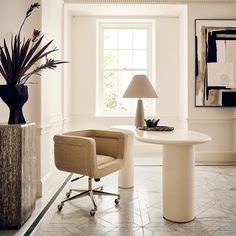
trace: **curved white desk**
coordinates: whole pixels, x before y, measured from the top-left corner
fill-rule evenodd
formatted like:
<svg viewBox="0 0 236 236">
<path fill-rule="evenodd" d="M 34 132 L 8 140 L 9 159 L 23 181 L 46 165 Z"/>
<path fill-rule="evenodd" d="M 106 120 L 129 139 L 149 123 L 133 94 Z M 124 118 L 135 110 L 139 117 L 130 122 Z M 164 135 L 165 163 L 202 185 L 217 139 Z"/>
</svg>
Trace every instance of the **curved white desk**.
<svg viewBox="0 0 236 236">
<path fill-rule="evenodd" d="M 163 217 L 171 221 L 178 222 L 187 222 L 193 220 L 195 216 L 194 211 L 194 168 L 195 162 L 194 149 L 194 145 L 210 141 L 212 137 L 198 132 L 187 130 L 176 129 L 173 131 L 144 131 L 138 130 L 131 126 L 115 126 L 111 128 L 127 132 L 129 135 L 129 139 L 133 139 L 130 135 L 132 133 L 135 135 L 136 139 L 142 142 L 157 144 L 163 144 Z M 126 171 L 122 173 L 120 173 L 119 178 L 123 179 L 128 176 L 124 177 L 125 173 L 129 173 L 129 169 L 133 169 L 133 165 L 131 166 L 126 166 Z M 129 158 L 133 159 L 133 156 L 126 156 Z M 134 149 L 131 145 L 129 148 Z M 128 152 L 132 154 L 132 151 Z"/>
</svg>

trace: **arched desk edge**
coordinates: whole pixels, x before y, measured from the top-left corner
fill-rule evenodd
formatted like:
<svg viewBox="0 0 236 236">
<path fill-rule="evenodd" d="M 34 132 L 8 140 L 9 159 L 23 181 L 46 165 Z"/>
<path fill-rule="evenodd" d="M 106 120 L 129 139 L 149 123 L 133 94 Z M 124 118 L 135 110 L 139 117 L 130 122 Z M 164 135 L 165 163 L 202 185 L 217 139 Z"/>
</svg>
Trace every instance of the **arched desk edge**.
<svg viewBox="0 0 236 236">
<path fill-rule="evenodd" d="M 132 145 L 134 137 L 138 140 L 142 142 L 158 144 L 162 144 L 163 146 L 163 217 L 171 221 L 183 223 L 191 221 L 195 218 L 194 207 L 194 174 L 195 158 L 194 145 L 207 142 L 211 140 L 210 136 L 198 132 L 187 130 L 176 129 L 173 131 L 168 132 L 146 131 L 137 130 L 132 126 L 115 126 L 111 128 L 128 133 L 130 143 L 127 145 Z M 129 184 L 133 183 L 133 161 L 133 146 L 128 146 L 128 154 L 126 159 L 132 159 L 128 161 L 128 165 L 119 173 L 119 187 L 124 179 L 129 182 Z M 131 178 L 130 183 L 127 178 Z M 131 172 L 132 176 L 129 176 Z"/>
</svg>

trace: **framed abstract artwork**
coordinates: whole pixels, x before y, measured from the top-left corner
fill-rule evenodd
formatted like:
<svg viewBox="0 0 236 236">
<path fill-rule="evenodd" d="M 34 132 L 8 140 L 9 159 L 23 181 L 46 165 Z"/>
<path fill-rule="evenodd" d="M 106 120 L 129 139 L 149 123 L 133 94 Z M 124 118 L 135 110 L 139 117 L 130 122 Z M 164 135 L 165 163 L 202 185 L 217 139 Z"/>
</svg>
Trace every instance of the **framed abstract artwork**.
<svg viewBox="0 0 236 236">
<path fill-rule="evenodd" d="M 197 19 L 195 21 L 195 107 L 229 107 L 236 106 L 236 19 L 223 20 Z"/>
</svg>

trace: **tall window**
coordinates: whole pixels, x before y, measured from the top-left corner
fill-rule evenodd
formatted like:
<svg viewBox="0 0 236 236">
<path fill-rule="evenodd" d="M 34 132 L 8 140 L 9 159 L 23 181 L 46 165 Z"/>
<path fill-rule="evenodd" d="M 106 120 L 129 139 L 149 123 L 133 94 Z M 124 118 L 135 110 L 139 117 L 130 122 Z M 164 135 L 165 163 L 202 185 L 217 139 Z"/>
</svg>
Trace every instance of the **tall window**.
<svg viewBox="0 0 236 236">
<path fill-rule="evenodd" d="M 151 21 L 138 23 L 130 22 L 112 22 L 98 22 L 98 29 L 99 40 L 98 45 L 98 64 L 99 68 L 98 83 L 97 110 L 99 114 L 115 115 L 128 115 L 134 112 L 136 108 L 136 99 L 132 99 L 122 98 L 122 97 L 134 74 L 146 74 L 150 79 L 152 75 L 152 25 Z M 146 110 L 147 114 L 151 109 L 152 104 L 147 102 Z"/>
</svg>

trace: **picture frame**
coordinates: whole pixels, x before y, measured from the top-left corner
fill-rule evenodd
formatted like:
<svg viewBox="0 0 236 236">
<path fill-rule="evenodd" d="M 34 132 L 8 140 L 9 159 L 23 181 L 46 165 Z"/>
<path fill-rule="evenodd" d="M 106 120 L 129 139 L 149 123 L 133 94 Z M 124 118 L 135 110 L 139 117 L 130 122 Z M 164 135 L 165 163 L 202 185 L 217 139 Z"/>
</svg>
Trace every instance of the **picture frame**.
<svg viewBox="0 0 236 236">
<path fill-rule="evenodd" d="M 236 107 L 236 19 L 196 19 L 195 22 L 195 107 Z"/>
</svg>

